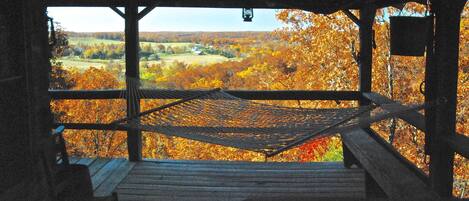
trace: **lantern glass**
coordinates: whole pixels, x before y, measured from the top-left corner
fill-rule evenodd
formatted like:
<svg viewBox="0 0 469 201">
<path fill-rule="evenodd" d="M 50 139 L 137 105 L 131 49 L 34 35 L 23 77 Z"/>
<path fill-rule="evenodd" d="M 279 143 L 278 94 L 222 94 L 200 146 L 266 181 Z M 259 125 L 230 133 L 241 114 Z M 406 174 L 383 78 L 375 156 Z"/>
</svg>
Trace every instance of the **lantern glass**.
<svg viewBox="0 0 469 201">
<path fill-rule="evenodd" d="M 245 22 L 252 22 L 253 16 L 254 16 L 253 9 L 251 8 L 243 8 L 243 13 L 242 11 L 243 18 Z"/>
</svg>

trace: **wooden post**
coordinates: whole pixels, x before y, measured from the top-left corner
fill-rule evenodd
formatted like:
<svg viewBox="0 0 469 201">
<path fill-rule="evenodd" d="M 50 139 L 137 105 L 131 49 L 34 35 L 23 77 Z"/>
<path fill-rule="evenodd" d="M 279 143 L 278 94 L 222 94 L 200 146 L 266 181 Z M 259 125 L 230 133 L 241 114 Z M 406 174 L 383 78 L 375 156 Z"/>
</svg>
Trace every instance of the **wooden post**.
<svg viewBox="0 0 469 201">
<path fill-rule="evenodd" d="M 360 11 L 360 24 L 359 28 L 360 44 L 359 69 L 359 92 L 364 93 L 371 92 L 372 78 L 372 69 L 373 33 L 372 27 L 376 13 L 376 8 L 372 7 L 363 7 Z M 345 167 L 349 167 L 354 164 L 357 164 L 358 162 L 353 156 L 345 145 L 343 143 L 343 147 L 344 163 Z M 370 101 L 362 97 L 361 97 L 359 101 L 360 106 L 365 106 L 370 104 Z"/>
<path fill-rule="evenodd" d="M 437 106 L 427 109 L 426 115 L 427 133 L 430 137 L 430 182 L 433 189 L 442 197 L 451 197 L 453 184 L 453 168 L 454 152 L 443 139 L 448 136 L 455 135 L 457 95 L 458 65 L 459 52 L 460 16 L 466 0 L 453 0 L 449 1 L 443 0 L 436 0 L 432 2 L 435 13 L 435 30 L 434 53 L 433 65 L 427 66 L 427 70 L 433 73 L 426 82 L 427 88 L 426 95 L 434 101 L 440 102 Z"/>
<path fill-rule="evenodd" d="M 376 9 L 371 7 L 365 7 L 360 10 L 360 29 L 359 33 L 360 39 L 360 45 L 359 68 L 359 91 L 363 93 L 371 92 L 372 82 L 372 69 L 373 39 L 373 26 L 374 20 L 376 13 Z M 367 105 L 371 104 L 369 100 L 363 98 L 359 101 L 361 106 Z"/>
<path fill-rule="evenodd" d="M 134 3 L 129 3 L 129 5 L 125 7 L 125 50 L 126 72 L 126 76 L 136 79 L 139 79 L 139 46 L 138 13 L 138 6 Z M 142 159 L 142 141 L 141 132 L 133 129 L 129 129 L 128 132 L 127 141 L 129 160 L 132 161 L 138 161 Z M 126 101 L 127 103 L 127 117 L 132 117 L 137 115 L 140 111 L 140 99 L 137 97 L 133 97 L 129 95 L 129 91 L 133 82 L 127 79 L 127 85 L 126 83 L 127 91 Z"/>
</svg>

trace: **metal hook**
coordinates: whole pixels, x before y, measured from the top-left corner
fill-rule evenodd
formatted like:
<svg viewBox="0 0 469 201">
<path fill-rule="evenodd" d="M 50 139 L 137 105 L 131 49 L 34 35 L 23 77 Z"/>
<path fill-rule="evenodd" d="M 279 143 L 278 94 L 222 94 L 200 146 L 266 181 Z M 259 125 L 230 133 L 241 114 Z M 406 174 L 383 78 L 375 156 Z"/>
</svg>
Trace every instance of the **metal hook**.
<svg viewBox="0 0 469 201">
<path fill-rule="evenodd" d="M 424 87 L 425 85 L 425 81 L 422 81 L 420 84 L 419 89 L 421 94 L 424 95 L 425 95 L 425 91 Z"/>
</svg>

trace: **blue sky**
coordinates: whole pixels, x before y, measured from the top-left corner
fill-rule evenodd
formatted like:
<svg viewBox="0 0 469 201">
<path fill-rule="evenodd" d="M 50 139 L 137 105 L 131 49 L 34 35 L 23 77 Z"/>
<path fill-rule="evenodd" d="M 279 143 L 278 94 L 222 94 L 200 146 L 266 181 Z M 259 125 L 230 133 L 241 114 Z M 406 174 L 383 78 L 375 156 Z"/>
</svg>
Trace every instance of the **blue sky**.
<svg viewBox="0 0 469 201">
<path fill-rule="evenodd" d="M 241 15 L 241 9 L 223 9 L 201 8 L 155 8 L 153 11 L 140 21 L 140 31 L 234 31 L 271 31 L 284 26 L 274 17 L 277 10 L 259 9 L 255 9 L 253 22 L 243 22 Z M 54 8 L 48 8 L 48 14 L 63 26 L 67 31 L 86 32 L 101 32 L 124 31 L 124 20 L 109 8 L 64 8 L 56 7 Z"/>
</svg>

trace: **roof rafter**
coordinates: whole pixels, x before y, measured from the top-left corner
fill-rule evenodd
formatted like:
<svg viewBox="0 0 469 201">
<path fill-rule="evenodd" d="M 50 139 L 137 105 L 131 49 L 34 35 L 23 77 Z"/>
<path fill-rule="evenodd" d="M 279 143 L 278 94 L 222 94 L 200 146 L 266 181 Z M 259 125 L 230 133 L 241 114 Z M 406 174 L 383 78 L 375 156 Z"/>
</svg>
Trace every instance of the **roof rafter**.
<svg viewBox="0 0 469 201">
<path fill-rule="evenodd" d="M 299 9 L 319 13 L 327 14 L 346 9 L 358 9 L 367 5 L 373 5 L 379 8 L 409 2 L 426 3 L 426 0 L 222 0 L 224 1 L 218 0 L 46 0 L 46 5 L 52 7 L 72 6 L 77 7 L 123 7 L 134 2 L 139 6 L 173 7 L 200 7 L 223 8 L 255 8 L 278 9 Z"/>
</svg>

